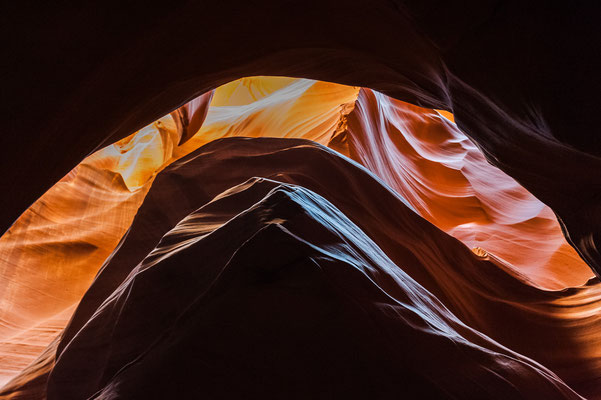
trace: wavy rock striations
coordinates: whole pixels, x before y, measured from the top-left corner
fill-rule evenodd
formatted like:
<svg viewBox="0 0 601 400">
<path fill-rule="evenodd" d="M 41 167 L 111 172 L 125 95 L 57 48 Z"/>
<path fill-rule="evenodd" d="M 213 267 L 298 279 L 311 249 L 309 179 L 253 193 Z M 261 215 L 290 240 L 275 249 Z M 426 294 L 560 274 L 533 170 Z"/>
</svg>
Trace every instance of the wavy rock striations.
<svg viewBox="0 0 601 400">
<path fill-rule="evenodd" d="M 460 4 L 427 0 L 362 0 L 306 2 L 302 3 L 267 0 L 246 3 L 225 0 L 209 2 L 159 2 L 126 6 L 109 1 L 92 7 L 12 2 L 3 11 L 8 63 L 3 94 L 8 104 L 6 134 L 2 134 L 0 188 L 12 194 L 1 199 L 0 222 L 4 232 L 38 198 L 94 150 L 117 141 L 217 86 L 244 76 L 265 75 L 294 76 L 366 87 L 414 104 L 453 112 L 460 129 L 476 142 L 490 161 L 507 173 L 558 214 L 568 239 L 592 268 L 601 271 L 600 244 L 601 142 L 597 133 L 601 67 L 599 53 L 601 34 L 599 28 L 600 3 L 580 1 L 577 6 L 539 1 L 468 1 Z"/>
<path fill-rule="evenodd" d="M 216 138 L 243 135 L 293 137 L 304 137 L 327 143 L 334 132 L 346 103 L 354 101 L 358 89 L 329 83 L 292 79 L 263 77 L 244 79 L 222 86 L 215 93 L 208 118 L 196 135 L 180 145 L 182 123 L 177 114 L 168 115 L 122 140 L 95 153 L 86 159 L 29 208 L 7 233 L 0 238 L 0 371 L 0 386 L 6 382 L 29 364 L 66 325 L 73 309 L 88 287 L 102 264 L 127 230 L 157 173 L 172 162 Z"/>
<path fill-rule="evenodd" d="M 411 105 L 370 90 L 308 80 L 260 77 L 237 80 L 195 100 L 132 135 L 88 157 L 30 208 L 0 240 L 1 277 L 0 308 L 0 379 L 12 379 L 0 392 L 2 399 L 136 398 L 158 393 L 164 396 L 194 397 L 226 385 L 232 397 L 239 386 L 252 396 L 270 392 L 298 396 L 370 392 L 440 397 L 547 398 L 599 397 L 601 285 L 565 240 L 552 211 L 504 173 L 487 163 L 481 152 L 444 113 Z M 169 365 L 169 379 L 158 379 L 159 365 Z M 301 370 L 311 384 L 300 385 Z M 206 376 L 202 389 L 197 386 L 198 376 Z"/>
<path fill-rule="evenodd" d="M 162 224 L 142 226 L 146 210 L 142 209 L 119 249 L 103 268 L 58 345 L 58 359 L 48 381 L 48 399 L 172 397 L 284 395 L 290 397 L 346 395 L 416 395 L 439 398 L 453 397 L 516 398 L 580 398 L 547 368 L 502 346 L 461 322 L 431 293 L 410 276 L 424 243 L 404 242 L 400 235 L 411 236 L 410 225 L 428 227 L 434 235 L 455 245 L 449 249 L 486 265 L 458 242 L 444 234 L 403 206 L 402 201 L 363 169 L 311 142 L 274 139 L 224 139 L 210 144 L 166 169 L 155 182 L 149 196 L 171 193 L 164 185 L 180 185 L 188 190 L 179 193 L 193 209 L 202 206 L 192 212 L 163 210 Z M 380 202 L 396 202 L 397 240 L 405 248 L 395 254 L 396 263 L 376 244 L 383 237 L 373 232 L 380 224 L 360 213 L 364 201 L 358 188 L 377 194 Z M 346 209 L 344 213 L 323 197 L 301 186 L 260 178 L 245 179 L 240 168 L 229 168 L 243 161 L 251 170 L 246 173 L 297 182 L 321 190 Z M 148 233 L 161 238 L 150 252 L 140 249 L 141 262 L 132 264 L 130 242 Z M 359 226 L 370 221 L 375 243 Z M 331 188 L 333 181 L 348 188 L 345 196 Z M 215 169 L 233 172 L 215 182 Z M 217 194 L 211 201 L 199 200 L 209 190 Z M 154 203 L 150 197 L 142 208 Z M 358 220 L 358 226 L 344 215 Z"/>
<path fill-rule="evenodd" d="M 353 110 L 346 116 L 346 134 L 350 156 L 380 177 L 410 203 L 420 215 L 469 246 L 490 253 L 515 267 L 516 273 L 538 286 L 555 290 L 582 285 L 594 275 L 562 236 L 561 229 L 553 212 L 510 177 L 487 162 L 481 151 L 454 124 L 438 112 L 399 101 L 368 89 L 361 89 Z"/>
</svg>

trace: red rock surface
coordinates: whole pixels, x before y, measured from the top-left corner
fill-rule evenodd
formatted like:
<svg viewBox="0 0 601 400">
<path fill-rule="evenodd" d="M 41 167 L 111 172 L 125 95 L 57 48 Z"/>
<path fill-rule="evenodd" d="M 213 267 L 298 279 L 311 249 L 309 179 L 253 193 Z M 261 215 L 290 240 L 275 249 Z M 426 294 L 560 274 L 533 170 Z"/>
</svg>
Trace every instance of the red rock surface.
<svg viewBox="0 0 601 400">
<path fill-rule="evenodd" d="M 598 17 L 601 7 L 597 2 L 579 2 L 577 6 L 541 1 L 470 1 L 462 3 L 408 0 L 289 2 L 270 0 L 245 3 L 226 0 L 217 2 L 169 1 L 137 6 L 108 1 L 91 7 L 81 4 L 68 7 L 24 2 L 8 3 L 2 13 L 7 63 L 3 93 L 9 117 L 2 140 L 0 187 L 12 195 L 2 197 L 1 225 L 5 231 L 30 205 L 90 153 L 130 134 L 209 90 L 242 76 L 269 75 L 303 77 L 371 88 L 414 104 L 453 112 L 459 128 L 474 140 L 490 161 L 514 178 L 558 215 L 570 241 L 593 269 L 601 270 L 600 240 L 601 142 L 597 133 L 601 66 L 598 55 L 601 42 Z"/>
<path fill-rule="evenodd" d="M 176 397 L 256 395 L 327 397 L 333 395 L 410 395 L 500 398 L 521 397 L 578 398 L 565 384 L 545 367 L 497 343 L 460 321 L 450 310 L 457 309 L 465 320 L 486 327 L 488 316 L 495 302 L 480 295 L 486 280 L 475 281 L 474 275 L 490 276 L 490 286 L 503 282 L 507 291 L 519 293 L 521 284 L 492 262 L 480 259 L 456 240 L 444 234 L 405 206 L 399 196 L 378 182 L 373 175 L 332 152 L 298 140 L 233 138 L 214 141 L 169 167 L 156 180 L 129 233 L 82 300 L 59 345 L 57 363 L 49 377 L 48 398 L 85 398 L 91 396 L 113 398 Z M 192 209 L 166 207 L 175 195 Z M 162 236 L 156 248 L 140 246 Z M 303 186 L 293 186 L 251 176 L 270 178 Z M 507 312 L 519 314 L 519 303 Z M 331 203 L 309 189 L 321 192 Z M 536 324 L 526 327 L 533 333 Z"/>
<path fill-rule="evenodd" d="M 30 208 L 0 240 L 2 279 L 0 347 L 4 377 L 14 376 L 49 345 L 46 350 L 6 386 L 1 398 L 44 398 L 48 376 L 48 398 L 146 398 L 151 395 L 192 397 L 213 392 L 234 396 L 241 386 L 251 395 L 271 393 L 291 396 L 366 393 L 499 398 L 555 398 L 598 397 L 598 281 L 565 240 L 552 211 L 502 171 L 488 164 L 480 151 L 452 122 L 452 115 L 407 104 L 371 90 L 297 79 L 253 78 L 234 82 L 195 100 L 140 131 L 88 157 Z M 157 379 L 158 365 L 170 365 L 170 379 L 178 383 L 175 393 L 171 381 Z M 324 361 L 301 386 L 301 375 L 318 356 Z M 228 294 L 222 302 L 209 291 L 195 298 L 207 286 Z M 273 136 L 286 139 L 221 139 L 233 136 Z M 198 376 L 210 376 L 211 385 L 197 386 Z M 324 144 L 363 165 L 315 145 Z M 79 304 L 66 330 L 53 340 Z M 213 271 L 234 270 L 227 279 Z M 285 358 L 267 350 L 274 343 Z M 199 335 L 207 335 L 201 345 L 191 339 Z M 298 347 L 314 331 L 323 332 Z M 248 342 L 235 340 L 242 329 Z M 267 382 L 256 373 L 279 378 Z M 207 307 L 192 313 L 199 301 Z M 366 375 L 361 383 L 350 379 Z M 394 382 L 397 373 L 406 378 Z"/>
</svg>

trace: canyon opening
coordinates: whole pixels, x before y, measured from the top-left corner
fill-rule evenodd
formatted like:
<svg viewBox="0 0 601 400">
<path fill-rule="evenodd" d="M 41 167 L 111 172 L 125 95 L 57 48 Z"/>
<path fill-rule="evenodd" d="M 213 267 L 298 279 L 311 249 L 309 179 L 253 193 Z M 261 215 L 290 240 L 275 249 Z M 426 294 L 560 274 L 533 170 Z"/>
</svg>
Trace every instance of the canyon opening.
<svg viewBox="0 0 601 400">
<path fill-rule="evenodd" d="M 222 393 L 311 393 L 319 387 L 329 394 L 368 395 L 376 381 L 382 393 L 427 393 L 434 396 L 467 389 L 461 380 L 492 379 L 490 387 L 470 388 L 484 395 L 489 390 L 546 392 L 571 397 L 577 391 L 593 395 L 599 351 L 589 334 L 595 327 L 600 287 L 593 273 L 565 239 L 554 213 L 512 178 L 488 162 L 477 146 L 456 127 L 452 113 L 412 105 L 370 89 L 299 78 L 251 77 L 230 82 L 191 101 L 136 132 L 91 154 L 35 202 L 0 240 L 2 271 L 2 375 L 5 393 L 35 392 L 43 381 L 55 398 L 84 398 L 125 393 L 135 397 L 166 388 L 152 376 L 168 373 L 171 379 L 186 379 L 200 370 L 214 382 L 200 387 L 181 382 L 184 393 L 220 393 L 225 383 L 244 381 L 244 387 L 229 388 Z M 400 370 L 413 375 L 412 384 L 391 378 Z M 549 352 L 559 338 L 570 352 Z M 451 381 L 439 377 L 457 367 Z M 357 373 L 370 383 L 349 381 Z M 420 358 L 436 349 L 434 360 Z"/>
</svg>

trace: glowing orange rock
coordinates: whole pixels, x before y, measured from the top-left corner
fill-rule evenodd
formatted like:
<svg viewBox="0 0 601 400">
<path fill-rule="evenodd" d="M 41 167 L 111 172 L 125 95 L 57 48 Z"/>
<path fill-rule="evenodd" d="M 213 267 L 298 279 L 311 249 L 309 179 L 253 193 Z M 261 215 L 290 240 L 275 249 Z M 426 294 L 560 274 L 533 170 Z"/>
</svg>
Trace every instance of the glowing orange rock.
<svg viewBox="0 0 601 400">
<path fill-rule="evenodd" d="M 553 290 L 585 284 L 594 274 L 566 242 L 553 212 L 523 188 L 516 181 L 488 163 L 477 147 L 455 125 L 448 114 L 426 109 L 396 100 L 368 89 L 362 89 L 354 109 L 347 118 L 349 144 L 351 157 L 365 166 L 397 191 L 426 219 L 471 247 L 480 247 L 511 264 L 521 276 L 525 276 L 534 285 Z"/>
<path fill-rule="evenodd" d="M 450 114 L 409 105 L 370 90 L 302 79 L 257 77 L 235 81 L 197 99 L 126 138 L 91 155 L 29 208 L 0 241 L 0 385 L 16 374 L 43 349 L 66 324 L 71 312 L 129 226 L 157 174 L 168 165 L 213 140 L 234 136 L 296 138 L 312 140 L 353 158 L 403 196 L 421 216 L 476 250 L 475 255 L 496 260 L 500 268 L 509 271 L 523 283 L 545 289 L 562 289 L 569 286 L 582 286 L 593 274 L 566 242 L 553 213 L 512 179 L 487 163 L 475 145 L 456 128 Z M 543 301 L 532 313 L 549 313 L 549 309 L 566 305 L 576 309 L 558 317 L 577 322 L 573 334 L 588 336 L 598 323 L 583 316 L 597 309 L 598 286 L 581 287 L 577 293 Z M 597 342 L 590 341 L 582 356 L 588 362 L 596 357 Z M 582 311 L 589 298 L 592 310 Z"/>
</svg>

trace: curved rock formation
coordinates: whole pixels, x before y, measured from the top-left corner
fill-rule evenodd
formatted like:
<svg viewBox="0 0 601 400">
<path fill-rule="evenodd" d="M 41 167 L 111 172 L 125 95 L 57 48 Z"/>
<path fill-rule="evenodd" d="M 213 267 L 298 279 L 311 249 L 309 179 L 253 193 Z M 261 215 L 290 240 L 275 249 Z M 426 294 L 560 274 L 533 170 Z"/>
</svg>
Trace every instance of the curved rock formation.
<svg viewBox="0 0 601 400">
<path fill-rule="evenodd" d="M 50 372 L 49 396 L 62 399 L 88 397 L 95 393 L 104 398 L 145 396 L 139 380 L 146 380 L 155 367 L 129 368 L 125 379 L 116 371 L 164 334 L 162 328 L 147 337 L 141 337 L 143 319 L 121 318 L 120 312 L 137 306 L 150 322 L 156 317 L 145 297 L 159 301 L 160 283 L 144 286 L 137 301 L 125 296 L 141 269 L 171 265 L 180 252 L 225 227 L 241 224 L 237 216 L 256 213 L 276 214 L 238 231 L 242 236 L 287 225 L 286 213 L 306 215 L 291 245 L 293 254 L 300 252 L 296 239 L 337 253 L 341 270 L 367 265 L 371 280 L 386 294 L 405 292 L 404 306 L 417 307 L 422 323 L 429 324 L 432 312 L 444 321 L 450 341 L 471 342 L 478 356 L 464 377 L 483 383 L 484 392 L 463 382 L 459 387 L 431 369 L 470 364 L 440 350 L 440 365 L 408 365 L 407 374 L 435 383 L 430 394 L 439 397 L 454 395 L 496 397 L 577 396 L 572 390 L 591 398 L 598 398 L 599 366 L 598 314 L 600 285 L 586 266 L 564 240 L 552 212 L 507 175 L 487 163 L 477 147 L 459 131 L 449 115 L 398 101 L 371 90 L 290 78 L 246 78 L 224 86 L 89 157 L 36 202 L 0 240 L 2 276 L 0 347 L 5 378 L 22 372 L 4 387 L 1 398 L 43 398 Z M 385 362 L 404 363 L 378 345 L 360 352 L 361 363 L 380 359 L 382 371 L 361 384 L 347 386 L 349 377 L 361 371 L 343 368 L 333 375 L 315 374 L 307 392 L 320 387 L 342 394 L 345 390 L 363 391 L 379 382 L 380 393 L 415 393 L 419 385 L 400 387 L 381 378 L 390 374 Z M 278 247 L 260 240 L 239 251 L 270 265 L 290 262 Z M 356 329 L 364 333 L 343 343 L 360 347 L 376 338 L 368 325 Z M 296 377 L 279 373 L 281 384 L 273 384 L 273 393 L 290 391 Z M 512 389 L 478 372 L 478 368 L 493 369 L 516 386 Z M 175 371 L 187 363 L 172 368 L 186 397 L 200 390 Z M 173 318 L 187 303 L 187 297 L 163 305 Z M 331 321 L 331 333 L 348 323 L 358 324 L 359 315 Z M 253 367 L 282 369 L 281 361 L 267 358 Z M 302 315 L 315 300 L 302 297 L 295 306 Z M 195 260 L 181 260 L 172 268 L 194 271 Z M 275 136 L 288 139 L 223 139 L 232 136 Z M 430 343 L 428 330 L 417 330 L 413 339 Z M 359 162 L 362 166 L 314 144 L 319 142 Z M 124 323 L 129 328 L 118 335 L 102 331 Z M 273 195 L 279 200 L 266 209 L 260 199 Z M 288 231 L 276 229 L 274 238 L 287 243 Z M 349 364 L 332 347 L 332 363 Z M 323 292 L 329 306 L 340 304 L 331 293 Z M 178 355 L 163 352 L 159 356 L 177 363 Z M 257 395 L 265 382 L 248 382 Z M 519 360 L 508 371 L 503 356 Z M 320 240 L 333 234 L 339 238 L 326 245 Z M 157 382 L 152 393 L 171 390 Z M 383 312 L 380 304 L 370 308 L 370 315 Z M 398 276 L 413 283 L 399 288 Z M 389 261 L 373 263 L 376 253 Z M 416 295 L 432 299 L 414 304 Z M 279 331 L 270 325 L 263 330 L 271 334 Z M 51 343 L 71 318 L 68 328 Z M 392 330 L 400 321 L 385 323 Z M 304 324 L 317 324 L 308 316 Z M 117 352 L 113 360 L 107 347 Z M 37 360 L 25 368 L 47 346 Z M 319 338 L 322 347 L 328 337 Z"/>
<path fill-rule="evenodd" d="M 359 169 L 331 153 L 320 150 L 308 142 L 301 142 L 294 146 L 289 141 L 233 139 L 211 143 L 166 169 L 156 180 L 123 243 L 107 263 L 84 297 L 59 347 L 59 354 L 101 306 L 154 247 L 157 242 L 185 216 L 229 188 L 242 184 L 252 176 L 263 176 L 300 185 L 321 194 L 358 225 L 387 255 L 399 267 L 444 303 L 447 308 L 467 324 L 510 348 L 527 355 L 549 367 L 582 393 L 592 397 L 597 395 L 599 371 L 595 360 L 600 356 L 596 332 L 601 322 L 598 317 L 600 287 L 596 285 L 562 292 L 551 292 L 535 288 L 517 278 L 512 270 L 494 258 L 480 257 L 418 216 L 405 205 L 403 200 L 366 171 Z M 176 209 L 168 206 L 179 199 L 182 207 Z M 298 163 L 309 158 L 313 163 Z M 226 176 L 215 171 L 230 171 Z M 207 222 L 207 230 L 216 228 Z M 556 341 L 564 344 L 557 349 Z"/>
<path fill-rule="evenodd" d="M 439 262 L 420 265 L 431 269 L 433 280 L 447 272 L 462 270 L 459 265 L 445 265 L 453 252 L 474 263 L 482 263 L 472 253 L 403 206 L 401 200 L 366 171 L 310 142 L 275 139 L 229 139 L 213 142 L 162 172 L 119 250 L 104 267 L 80 305 L 58 348 L 58 362 L 49 376 L 48 399 L 169 397 L 286 395 L 291 397 L 345 395 L 421 395 L 431 397 L 533 398 L 580 398 L 557 377 L 539 364 L 505 348 L 459 321 L 435 296 L 404 272 L 415 273 L 421 257 L 444 253 L 424 249 L 425 242 L 407 237 L 420 231 L 448 253 Z M 174 227 L 158 221 L 176 220 L 188 210 L 165 208 L 165 193 L 178 193 L 192 206 L 201 204 L 199 192 L 214 199 L 184 217 Z M 394 224 L 384 224 L 359 188 L 369 192 L 383 204 L 395 203 Z M 243 181 L 250 176 L 271 176 L 321 190 L 344 208 L 344 214 L 333 204 L 308 189 L 259 178 Z M 376 245 L 386 237 L 397 237 L 393 261 Z M 139 241 L 150 243 L 150 236 L 163 236 L 147 256 Z M 396 227 L 396 235 L 377 234 L 377 230 Z M 359 228 L 364 224 L 376 242 Z M 344 195 L 333 183 L 349 188 Z M 232 171 L 216 178 L 215 171 Z M 245 169 L 232 167 L 244 161 Z M 357 226 L 344 215 L 359 221 Z M 134 252 L 143 259 L 137 264 Z"/>
<path fill-rule="evenodd" d="M 460 4 L 410 0 L 291 2 L 267 0 L 245 4 L 235 1 L 157 3 L 140 7 L 105 2 L 93 8 L 14 3 L 6 6 L 4 23 L 8 57 L 13 66 L 6 75 L 4 93 L 10 101 L 8 135 L 2 135 L 3 164 L 0 188 L 19 188 L 3 198 L 2 227 L 6 230 L 27 207 L 92 151 L 124 137 L 205 92 L 231 80 L 250 75 L 279 75 L 304 77 L 367 87 L 412 103 L 453 112 L 459 128 L 474 140 L 490 161 L 514 178 L 557 213 L 569 240 L 593 269 L 601 270 L 600 245 L 601 142 L 596 135 L 598 100 L 600 89 L 598 50 L 601 42 L 598 17 L 601 5 L 586 1 L 572 7 L 547 2 L 493 1 L 471 1 Z"/>
<path fill-rule="evenodd" d="M 361 89 L 353 111 L 346 118 L 350 156 L 376 174 L 400 194 L 426 219 L 472 248 L 483 249 L 515 267 L 517 273 L 526 276 L 534 285 L 555 290 L 582 285 L 593 276 L 590 270 L 562 237 L 561 229 L 553 212 L 511 178 L 487 162 L 480 150 L 450 121 L 437 112 L 398 101 L 368 89 Z"/>
<path fill-rule="evenodd" d="M 327 143 L 334 132 L 346 103 L 354 101 L 358 89 L 329 83 L 278 78 L 257 78 L 236 81 L 222 87 L 216 92 L 211 114 L 197 135 L 181 146 L 181 125 L 177 113 L 168 115 L 134 134 L 93 154 L 67 175 L 31 207 L 24 214 L 0 240 L 0 372 L 0 384 L 4 383 L 28 365 L 67 323 L 73 308 L 81 298 L 102 264 L 127 230 L 156 174 L 167 165 L 213 139 L 233 135 L 304 137 Z"/>
</svg>

